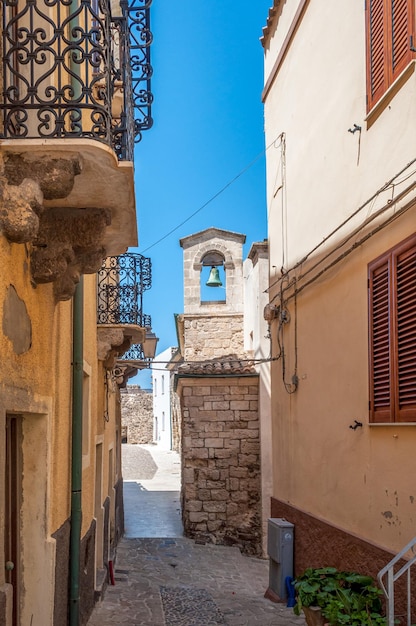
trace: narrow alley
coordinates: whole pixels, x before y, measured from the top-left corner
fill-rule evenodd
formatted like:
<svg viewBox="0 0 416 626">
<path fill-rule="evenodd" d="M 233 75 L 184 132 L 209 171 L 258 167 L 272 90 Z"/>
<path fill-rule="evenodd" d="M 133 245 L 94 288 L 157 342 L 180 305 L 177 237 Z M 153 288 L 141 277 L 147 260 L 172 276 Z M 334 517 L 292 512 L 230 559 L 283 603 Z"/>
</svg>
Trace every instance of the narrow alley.
<svg viewBox="0 0 416 626">
<path fill-rule="evenodd" d="M 87 626 L 213 626 L 222 624 L 229 626 L 288 626 L 303 625 L 304 621 L 283 605 L 271 603 L 263 597 L 268 583 L 268 561 L 243 556 L 238 548 L 199 544 L 183 536 L 180 512 L 180 457 L 174 452 L 158 450 L 156 446 L 144 446 L 123 444 L 124 501 L 125 509 L 125 535 L 118 547 L 114 575 L 114 585 L 108 585 L 103 602 L 97 604 Z"/>
</svg>

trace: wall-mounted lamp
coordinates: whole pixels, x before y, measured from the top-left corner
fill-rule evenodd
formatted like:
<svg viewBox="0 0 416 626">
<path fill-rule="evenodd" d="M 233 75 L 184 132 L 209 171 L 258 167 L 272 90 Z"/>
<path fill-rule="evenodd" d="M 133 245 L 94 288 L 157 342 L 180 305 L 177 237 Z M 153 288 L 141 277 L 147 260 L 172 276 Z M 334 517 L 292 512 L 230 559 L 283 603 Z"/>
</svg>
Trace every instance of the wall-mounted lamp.
<svg viewBox="0 0 416 626">
<path fill-rule="evenodd" d="M 145 340 L 142 345 L 143 354 L 146 359 L 154 359 L 156 353 L 156 349 L 157 343 L 159 339 L 153 332 L 147 331 L 145 336 Z"/>
</svg>

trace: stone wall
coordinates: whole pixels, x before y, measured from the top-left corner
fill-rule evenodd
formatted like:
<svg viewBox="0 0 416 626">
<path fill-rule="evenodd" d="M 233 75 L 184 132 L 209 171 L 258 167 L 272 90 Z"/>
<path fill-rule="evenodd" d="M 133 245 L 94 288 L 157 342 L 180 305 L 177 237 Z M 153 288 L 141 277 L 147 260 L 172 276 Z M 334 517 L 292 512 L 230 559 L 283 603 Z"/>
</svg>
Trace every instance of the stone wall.
<svg viewBox="0 0 416 626">
<path fill-rule="evenodd" d="M 152 391 L 142 389 L 137 385 L 128 385 L 127 387 L 120 390 L 121 398 L 122 434 L 122 441 L 127 443 L 142 444 L 148 444 L 153 442 L 153 398 Z"/>
<path fill-rule="evenodd" d="M 222 264 L 226 274 L 225 295 L 225 301 L 220 306 L 221 310 L 228 313 L 233 312 L 243 313 L 243 282 L 242 263 L 243 245 L 246 239 L 245 235 L 215 228 L 208 229 L 181 239 L 180 244 L 184 251 L 184 314 L 200 313 L 201 309 L 201 271 L 203 266 L 212 265 L 208 258 L 214 253 L 223 260 Z"/>
<path fill-rule="evenodd" d="M 228 314 L 221 315 L 214 311 L 211 316 L 201 315 L 184 316 L 184 333 L 185 337 L 184 356 L 184 361 L 206 360 L 232 354 L 242 354 L 244 342 L 243 316 L 239 314 Z"/>
<path fill-rule="evenodd" d="M 182 510 L 185 534 L 193 538 L 225 545 L 238 545 L 246 554 L 261 555 L 261 524 L 260 501 L 261 497 L 258 398 L 258 379 L 257 375 L 208 376 L 194 377 L 181 375 L 178 379 L 177 391 L 181 400 L 182 416 Z"/>
<path fill-rule="evenodd" d="M 174 390 L 174 386 L 172 383 L 170 388 L 171 410 L 171 417 L 172 439 L 172 450 L 181 453 L 181 410 L 179 398 Z"/>
</svg>

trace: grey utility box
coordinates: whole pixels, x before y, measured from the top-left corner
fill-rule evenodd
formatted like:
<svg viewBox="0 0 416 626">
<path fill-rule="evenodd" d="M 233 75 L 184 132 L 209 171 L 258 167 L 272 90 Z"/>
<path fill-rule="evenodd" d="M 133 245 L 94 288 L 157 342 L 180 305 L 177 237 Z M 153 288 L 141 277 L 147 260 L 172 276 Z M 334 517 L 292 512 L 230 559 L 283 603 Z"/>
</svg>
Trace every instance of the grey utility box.
<svg viewBox="0 0 416 626">
<path fill-rule="evenodd" d="M 269 589 L 282 600 L 286 600 L 288 595 L 285 582 L 286 577 L 293 577 L 293 560 L 294 538 L 294 525 L 282 518 L 268 518 L 268 544 L 269 566 Z"/>
</svg>

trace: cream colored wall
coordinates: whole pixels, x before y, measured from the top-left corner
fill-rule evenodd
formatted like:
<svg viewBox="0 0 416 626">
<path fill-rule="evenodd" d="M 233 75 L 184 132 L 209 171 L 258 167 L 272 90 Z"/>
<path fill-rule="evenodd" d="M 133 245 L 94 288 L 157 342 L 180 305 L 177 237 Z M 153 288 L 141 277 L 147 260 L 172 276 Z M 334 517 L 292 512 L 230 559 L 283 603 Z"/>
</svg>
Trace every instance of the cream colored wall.
<svg viewBox="0 0 416 626">
<path fill-rule="evenodd" d="M 273 397 L 273 448 L 276 461 L 274 469 L 274 496 L 318 517 L 391 550 L 399 550 L 413 537 L 416 514 L 416 491 L 414 483 L 416 460 L 413 450 L 416 443 L 416 425 L 368 425 L 368 402 L 367 263 L 391 246 L 404 239 L 415 225 L 416 209 L 395 224 L 389 231 L 373 238 L 367 246 L 353 254 L 349 261 L 331 272 L 327 278 L 298 297 L 297 308 L 299 388 L 292 396 L 286 393 L 281 382 L 282 361 L 272 363 Z M 289 306 L 291 321 L 285 331 L 285 350 L 289 358 L 286 364 L 288 379 L 294 368 L 294 332 L 295 314 L 292 300 Z M 364 427 L 351 430 L 354 420 L 361 421 Z M 275 339 L 277 322 L 273 322 L 272 334 Z"/>
<path fill-rule="evenodd" d="M 269 359 L 270 344 L 267 338 L 268 326 L 263 315 L 264 308 L 268 302 L 268 296 L 267 292 L 269 267 L 267 251 L 262 250 L 259 257 L 246 259 L 243 266 L 244 274 L 244 349 L 252 354 L 254 359 Z M 261 504 L 262 526 L 262 545 L 263 555 L 267 556 L 267 525 L 270 514 L 270 498 L 273 493 L 273 459 L 272 436 L 270 361 L 257 364 L 256 368 L 259 374 L 259 406 L 261 461 Z"/>
<path fill-rule="evenodd" d="M 389 550 L 399 550 L 415 535 L 416 495 L 414 486 L 416 425 L 368 425 L 368 398 L 367 263 L 415 231 L 415 208 L 369 239 L 298 295 L 296 314 L 293 299 L 288 302 L 291 321 L 283 326 L 287 381 L 295 372 L 295 318 L 297 325 L 298 390 L 289 396 L 282 382 L 282 360 L 272 363 L 272 396 L 274 471 L 274 496 Z M 379 116 L 366 119 L 365 48 L 365 20 L 363 4 L 343 0 L 333 3 L 317 0 L 309 4 L 300 27 L 265 102 L 266 146 L 284 132 L 286 144 L 285 178 L 282 174 L 282 150 L 279 142 L 267 152 L 267 188 L 270 248 L 271 283 L 270 300 L 278 305 L 280 266 L 289 269 L 383 186 L 416 156 L 414 152 L 416 128 L 416 76 L 412 70 L 390 102 L 382 102 Z M 406 168 L 394 187 L 379 194 L 290 276 L 299 276 L 383 206 L 391 204 L 383 219 L 416 199 L 413 191 L 408 191 L 401 203 L 395 197 L 414 181 L 414 165 Z M 272 323 L 273 356 L 277 356 L 277 320 Z M 347 132 L 355 123 L 362 127 L 361 134 Z M 274 65 L 266 47 L 266 69 Z M 283 10 L 289 19 L 293 10 L 284 2 Z M 362 428 L 350 429 L 356 419 L 364 424 Z M 366 232 L 381 222 L 377 218 Z M 275 41 L 285 39 L 281 32 Z M 273 55 L 279 51 L 273 43 Z"/>
<path fill-rule="evenodd" d="M 334 3 L 317 0 L 309 4 L 297 33 L 265 102 L 266 145 L 270 144 L 283 132 L 286 137 L 286 181 L 285 194 L 278 190 L 282 183 L 281 166 L 282 154 L 277 141 L 267 152 L 267 192 L 270 233 L 275 233 L 270 242 L 270 266 L 276 265 L 276 277 L 282 264 L 282 246 L 281 234 L 282 213 L 286 226 L 284 235 L 285 265 L 289 266 L 298 260 L 374 194 L 388 180 L 414 158 L 416 127 L 412 122 L 416 114 L 416 74 L 412 74 L 400 91 L 369 128 L 366 123 L 365 42 L 365 21 L 363 4 L 344 0 Z M 351 224 L 357 224 L 392 197 L 389 190 L 367 206 Z M 362 127 L 362 134 L 347 132 L 355 123 Z M 266 50 L 266 66 L 272 65 L 271 53 Z M 396 188 L 396 194 L 406 186 L 405 182 Z M 290 3 L 284 3 L 283 12 L 289 11 Z"/>
<path fill-rule="evenodd" d="M 277 4 L 277 12 L 273 20 L 273 25 L 274 29 L 267 41 L 267 49 L 268 53 L 265 59 L 264 69 L 265 77 L 265 83 L 272 70 L 275 60 L 278 55 L 298 8 L 301 4 L 303 0 L 292 0 L 292 2 L 287 2 L 284 0 L 280 0 L 277 3 L 273 2 L 273 4 Z M 277 23 L 278 29 L 274 28 Z"/>
</svg>

